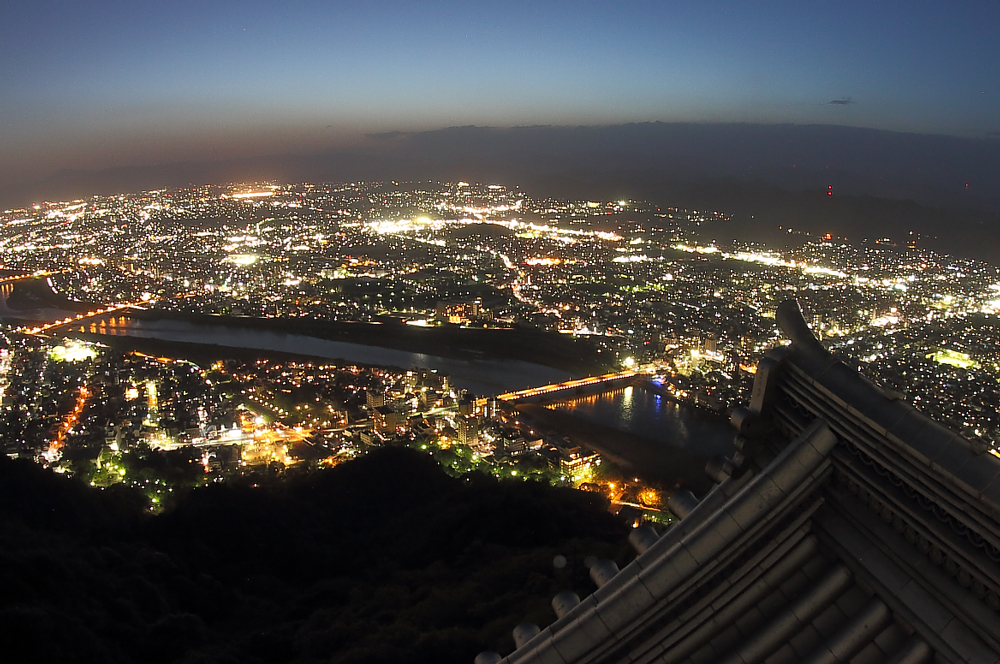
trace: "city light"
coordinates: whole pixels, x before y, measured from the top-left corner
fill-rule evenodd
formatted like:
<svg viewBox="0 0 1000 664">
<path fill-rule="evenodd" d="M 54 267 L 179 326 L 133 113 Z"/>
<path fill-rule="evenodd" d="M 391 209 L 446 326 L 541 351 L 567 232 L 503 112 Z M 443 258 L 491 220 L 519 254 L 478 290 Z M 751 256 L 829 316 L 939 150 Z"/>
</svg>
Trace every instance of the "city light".
<svg viewBox="0 0 1000 664">
<path fill-rule="evenodd" d="M 793 298 L 801 303 L 808 325 L 824 344 L 947 425 L 976 431 L 994 445 L 1000 438 L 1000 398 L 995 387 L 1000 368 L 993 317 L 1000 312 L 1000 272 L 988 265 L 880 240 L 856 244 L 795 231 L 796 246 L 769 246 L 752 238 L 727 240 L 708 228 L 729 218 L 725 212 L 656 207 L 644 202 L 540 199 L 502 185 L 427 183 L 402 187 L 362 182 L 322 185 L 243 185 L 167 190 L 51 204 L 7 213 L 0 237 L 8 276 L 0 279 L 0 294 L 16 307 L 20 297 L 52 304 L 14 321 L 14 342 L 0 360 L 0 388 L 9 407 L 43 411 L 48 422 L 64 423 L 79 401 L 79 385 L 95 390 L 85 404 L 117 403 L 129 414 L 102 417 L 100 407 L 85 406 L 74 426 L 17 434 L 25 453 L 63 470 L 63 450 L 85 440 L 103 440 L 115 454 L 140 440 L 160 449 L 206 449 L 201 465 L 207 475 L 260 464 L 294 465 L 306 447 L 325 459 L 347 458 L 373 446 L 405 442 L 425 452 L 455 452 L 454 472 L 488 469 L 503 477 L 539 477 L 517 464 L 551 445 L 551 480 L 581 483 L 596 463 L 577 455 L 563 436 L 545 437 L 523 422 L 509 424 L 524 436 L 503 431 L 512 410 L 525 402 L 549 408 L 618 388 L 650 390 L 661 404 L 701 409 L 721 419 L 733 404 L 745 403 L 758 357 L 782 342 L 773 325 L 776 303 Z M 97 343 L 163 331 L 206 316 L 237 330 L 225 342 L 264 335 L 269 325 L 354 343 L 395 343 L 394 336 L 489 332 L 500 345 L 526 334 L 554 334 L 574 349 L 557 358 L 544 343 L 512 341 L 510 354 L 530 363 L 586 364 L 576 377 L 523 389 L 498 389 L 498 400 L 481 393 L 464 406 L 455 384 L 425 383 L 357 367 L 318 372 L 290 362 L 273 371 L 258 363 L 236 371 L 224 362 L 206 370 L 158 352 L 130 354 L 124 370 L 108 366 L 111 351 Z M 466 361 L 491 360 L 492 346 L 484 344 L 472 351 L 453 349 Z M 317 389 L 336 375 L 350 375 L 336 398 Z M 237 446 L 249 455 L 236 461 L 208 453 L 221 445 Z M 368 380 L 383 383 L 384 403 L 364 403 Z M 380 332 L 338 338 L 348 328 Z M 35 396 L 48 390 L 61 396 L 50 402 Z M 647 503 L 638 493 L 621 501 Z M 71 384 L 60 384 L 57 375 L 74 376 Z M 122 233 L 133 225 L 153 232 Z"/>
</svg>

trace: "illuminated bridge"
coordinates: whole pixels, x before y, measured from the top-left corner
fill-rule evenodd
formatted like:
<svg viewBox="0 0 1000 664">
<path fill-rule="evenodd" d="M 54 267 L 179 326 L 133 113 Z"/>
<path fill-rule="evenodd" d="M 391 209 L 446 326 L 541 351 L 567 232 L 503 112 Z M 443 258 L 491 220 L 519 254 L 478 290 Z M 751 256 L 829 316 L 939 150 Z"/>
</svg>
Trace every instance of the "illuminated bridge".
<svg viewBox="0 0 1000 664">
<path fill-rule="evenodd" d="M 551 601 L 556 620 L 544 628 L 525 622 L 513 630 L 516 649 L 505 657 L 491 650 L 479 654 L 476 664 L 668 664 L 871 664 L 1000 663 L 1000 460 L 981 439 L 968 439 L 924 416 L 894 392 L 878 387 L 833 357 L 812 335 L 793 300 L 779 306 L 775 320 L 792 344 L 771 350 L 758 365 L 750 404 L 733 412 L 736 453 L 705 468 L 717 485 L 703 497 L 678 489 L 668 505 L 679 521 L 661 534 L 648 527 L 636 528 L 629 538 L 639 555 L 621 570 L 609 559 L 592 564 L 589 575 L 598 588 L 582 600 L 571 588 Z"/>
<path fill-rule="evenodd" d="M 34 334 L 48 332 L 74 332 L 109 335 L 118 335 L 125 336 L 130 317 L 126 315 L 126 311 L 133 308 L 137 305 L 129 304 L 119 304 L 81 313 L 47 324 L 28 329 L 27 332 Z"/>
<path fill-rule="evenodd" d="M 512 405 L 516 404 L 544 399 L 555 400 L 584 393 L 592 393 L 614 389 L 627 384 L 643 374 L 637 371 L 629 370 L 590 377 L 575 379 L 556 384 L 552 384 L 498 395 L 496 398 Z"/>
<path fill-rule="evenodd" d="M 21 327 L 22 331 L 32 334 L 75 331 L 102 334 L 123 334 L 128 321 L 127 311 L 148 304 L 148 300 L 132 303 L 123 303 L 111 305 L 97 305 L 68 300 L 64 295 L 57 293 L 50 279 L 41 280 L 58 272 L 37 272 L 29 275 L 20 275 L 0 278 L 0 317 L 25 320 L 35 327 Z M 28 292 L 27 299 L 37 301 L 37 307 L 23 310 L 10 309 L 8 302 L 20 283 Z"/>
<path fill-rule="evenodd" d="M 7 302 L 13 292 L 15 284 L 19 278 L 8 278 L 0 280 L 0 312 L 6 313 L 6 312 L 10 311 Z"/>
<path fill-rule="evenodd" d="M 26 330 L 30 333 L 53 332 L 73 332 L 120 336 L 128 336 L 128 332 L 131 322 L 130 312 L 134 310 L 144 310 L 154 300 L 149 296 L 137 301 L 100 306 L 94 305 L 92 310 L 75 313 L 60 320 Z M 172 297 L 177 300 L 189 297 L 192 293 L 182 293 Z M 0 282 L 0 290 L 4 284 Z"/>
</svg>

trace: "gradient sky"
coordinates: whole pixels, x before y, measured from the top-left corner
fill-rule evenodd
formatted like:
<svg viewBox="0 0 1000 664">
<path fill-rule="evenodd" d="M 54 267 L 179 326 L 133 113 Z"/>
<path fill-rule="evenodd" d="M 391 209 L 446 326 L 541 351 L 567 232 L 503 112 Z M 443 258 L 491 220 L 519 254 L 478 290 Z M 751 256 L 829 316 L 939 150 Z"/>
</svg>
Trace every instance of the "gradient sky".
<svg viewBox="0 0 1000 664">
<path fill-rule="evenodd" d="M 453 125 L 603 124 L 636 121 L 706 121 L 828 123 L 917 132 L 982 137 L 1000 133 L 1000 3 L 996 1 L 853 0 L 590 2 L 418 2 L 94 0 L 33 0 L 2 3 L 0 20 L 0 182 L 42 176 L 59 168 L 86 168 L 315 150 L 347 143 L 366 132 L 430 129 Z"/>
</svg>

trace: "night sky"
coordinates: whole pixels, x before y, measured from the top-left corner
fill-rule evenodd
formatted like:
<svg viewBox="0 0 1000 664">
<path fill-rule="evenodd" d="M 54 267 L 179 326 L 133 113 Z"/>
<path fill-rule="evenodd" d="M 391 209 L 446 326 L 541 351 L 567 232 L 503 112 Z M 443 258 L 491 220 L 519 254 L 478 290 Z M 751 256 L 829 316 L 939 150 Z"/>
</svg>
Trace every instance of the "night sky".
<svg viewBox="0 0 1000 664">
<path fill-rule="evenodd" d="M 94 168 L 314 150 L 345 145 L 367 132 L 428 130 L 455 125 L 601 124 L 654 121 L 820 123 L 986 138 L 1000 133 L 1000 3 L 907 1 L 637 2 L 334 2 L 36 0 L 2 3 L 0 23 L 0 180 L 40 177 L 60 168 Z"/>
</svg>

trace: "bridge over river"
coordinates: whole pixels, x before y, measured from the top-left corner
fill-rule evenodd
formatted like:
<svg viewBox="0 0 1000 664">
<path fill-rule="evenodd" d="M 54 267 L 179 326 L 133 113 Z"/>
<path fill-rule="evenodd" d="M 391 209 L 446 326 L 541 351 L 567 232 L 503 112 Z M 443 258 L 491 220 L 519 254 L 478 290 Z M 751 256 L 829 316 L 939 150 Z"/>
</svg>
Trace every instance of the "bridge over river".
<svg viewBox="0 0 1000 664">
<path fill-rule="evenodd" d="M 644 372 L 630 370 L 570 380 L 497 395 L 497 399 L 513 406 L 522 404 L 559 401 L 570 398 L 603 393 L 640 382 L 648 375 Z"/>
</svg>

